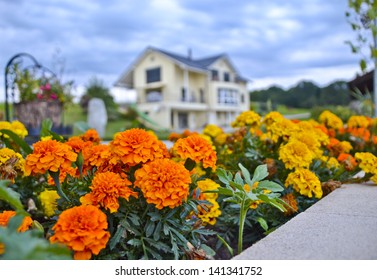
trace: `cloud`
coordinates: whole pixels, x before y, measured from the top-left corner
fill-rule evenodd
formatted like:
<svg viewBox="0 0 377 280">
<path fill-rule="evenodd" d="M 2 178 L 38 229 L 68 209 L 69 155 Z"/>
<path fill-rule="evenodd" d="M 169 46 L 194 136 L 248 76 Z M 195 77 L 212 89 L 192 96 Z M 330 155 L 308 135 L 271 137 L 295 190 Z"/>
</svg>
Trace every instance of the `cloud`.
<svg viewBox="0 0 377 280">
<path fill-rule="evenodd" d="M 190 47 L 194 57 L 202 57 L 226 52 L 242 75 L 261 85 L 275 82 L 287 86 L 311 75 L 311 79 L 320 83 L 328 82 L 334 78 L 349 78 L 349 73 L 358 71 L 358 57 L 353 55 L 344 41 L 353 39 L 355 35 L 346 21 L 345 14 L 347 7 L 347 1 L 332 1 L 322 0 L 304 1 L 298 0 L 276 1 L 186 0 L 115 0 L 111 1 L 67 0 L 56 1 L 44 0 L 15 0 L 11 1 L 1 0 L 0 5 L 0 32 L 2 39 L 0 46 L 0 75 L 4 76 L 4 68 L 9 58 L 20 52 L 30 53 L 41 63 L 50 68 L 56 69 L 57 64 L 53 57 L 59 49 L 64 60 L 64 78 L 75 80 L 78 87 L 82 88 L 89 79 L 94 76 L 104 80 L 107 86 L 111 87 L 116 80 L 146 47 L 150 45 L 178 53 L 185 54 Z M 0 79 L 0 101 L 4 95 L 4 83 Z M 341 69 L 347 69 L 347 76 Z"/>
</svg>

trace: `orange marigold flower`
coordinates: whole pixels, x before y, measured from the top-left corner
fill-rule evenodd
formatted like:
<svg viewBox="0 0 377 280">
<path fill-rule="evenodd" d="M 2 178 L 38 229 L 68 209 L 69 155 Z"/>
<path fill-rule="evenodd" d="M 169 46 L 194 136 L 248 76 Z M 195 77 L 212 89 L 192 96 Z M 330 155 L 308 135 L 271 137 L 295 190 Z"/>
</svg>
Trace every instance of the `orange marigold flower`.
<svg viewBox="0 0 377 280">
<path fill-rule="evenodd" d="M 11 211 L 4 211 L 1 213 L 0 214 L 0 226 L 6 227 L 8 224 L 10 219 L 16 215 L 16 213 L 17 212 L 9 210 Z M 19 232 L 24 232 L 28 230 L 32 225 L 33 221 L 30 216 L 26 216 L 23 220 L 21 225 L 19 226 L 18 231 Z"/>
<path fill-rule="evenodd" d="M 152 160 L 162 158 L 168 157 L 169 153 L 166 147 L 162 142 L 158 140 L 156 136 L 142 129 L 134 128 L 115 134 L 114 139 L 110 143 L 111 151 L 124 163 L 130 166 L 134 166 L 140 163 L 145 163 Z"/>
<path fill-rule="evenodd" d="M 73 136 L 69 138 L 67 142 L 64 143 L 68 145 L 69 145 L 75 153 L 79 153 L 81 151 L 85 148 L 92 145 L 92 142 L 85 141 L 83 140 L 78 136 Z"/>
<path fill-rule="evenodd" d="M 197 163 L 202 162 L 204 168 L 211 167 L 212 169 L 216 169 L 216 163 L 217 159 L 216 152 L 210 142 L 198 135 L 192 135 L 185 138 L 180 139 L 175 143 L 173 147 L 173 151 L 177 153 L 181 158 L 185 160 L 189 158 Z"/>
<path fill-rule="evenodd" d="M 51 171 L 56 172 L 61 168 L 66 168 L 71 166 L 72 162 L 75 162 L 77 158 L 77 154 L 73 152 L 71 147 L 63 143 L 59 142 L 55 140 L 48 140 L 44 141 L 40 141 L 33 144 L 34 149 L 33 152 L 26 157 L 25 168 L 25 175 L 45 174 L 47 171 Z"/>
<path fill-rule="evenodd" d="M 337 158 L 340 163 L 344 165 L 345 169 L 349 171 L 353 170 L 357 165 L 356 159 L 351 155 L 346 153 L 341 153 Z"/>
<path fill-rule="evenodd" d="M 83 205 L 70 208 L 62 212 L 59 217 L 57 222 L 53 227 L 54 234 L 50 239 L 50 243 L 62 243 L 68 246 L 72 250 L 74 251 L 74 259 L 90 259 L 93 254 L 98 255 L 101 250 L 106 247 L 106 245 L 110 237 L 110 233 L 107 231 L 108 225 L 106 215 L 96 207 L 92 205 Z"/>
<path fill-rule="evenodd" d="M 101 141 L 101 140 L 98 133 L 95 129 L 88 129 L 84 134 L 79 136 L 82 140 L 91 142 L 95 144 L 99 144 Z"/>
<path fill-rule="evenodd" d="M 181 138 L 182 136 L 182 135 L 176 132 L 171 132 L 168 137 L 168 140 L 172 142 L 174 142 Z"/>
<path fill-rule="evenodd" d="M 123 198 L 128 201 L 131 195 L 136 198 L 138 197 L 138 193 L 131 190 L 128 186 L 133 185 L 127 178 L 122 178 L 119 174 L 111 172 L 104 172 L 102 173 L 96 173 L 92 181 L 92 185 L 90 186 L 91 192 L 80 198 L 80 202 L 83 204 L 90 204 L 96 206 L 100 206 L 106 209 L 110 210 L 111 213 L 118 211 L 119 207 L 119 198 Z"/>
<path fill-rule="evenodd" d="M 286 212 L 284 212 L 285 217 L 286 216 L 290 216 L 298 211 L 298 204 L 296 199 L 292 192 L 287 194 L 280 198 L 285 201 L 290 207 L 286 207 Z"/>
<path fill-rule="evenodd" d="M 105 170 L 110 164 L 110 162 L 113 158 L 114 156 L 111 151 L 109 145 L 100 144 L 98 145 L 92 145 L 88 147 L 85 148 L 82 152 L 84 160 L 84 166 L 83 168 L 84 172 L 93 168 L 94 167 L 101 171 Z M 114 164 L 116 163 L 115 161 Z"/>
<path fill-rule="evenodd" d="M 189 185 L 191 182 L 190 172 L 181 164 L 169 159 L 159 159 L 145 164 L 135 172 L 135 186 L 141 189 L 142 192 L 148 203 L 156 204 L 156 208 L 161 209 L 165 207 L 173 208 L 181 205 L 184 200 L 186 200 L 189 192 Z"/>
</svg>

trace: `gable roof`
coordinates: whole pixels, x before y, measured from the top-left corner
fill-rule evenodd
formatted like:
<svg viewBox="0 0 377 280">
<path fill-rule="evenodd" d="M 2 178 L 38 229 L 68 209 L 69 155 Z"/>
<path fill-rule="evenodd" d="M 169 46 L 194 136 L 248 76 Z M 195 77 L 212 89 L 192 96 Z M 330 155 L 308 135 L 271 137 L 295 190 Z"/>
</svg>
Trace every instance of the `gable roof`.
<svg viewBox="0 0 377 280">
<path fill-rule="evenodd" d="M 126 78 L 133 70 L 135 66 L 147 53 L 151 51 L 155 51 L 160 53 L 175 61 L 178 64 L 182 64 L 196 71 L 202 72 L 206 72 L 210 70 L 210 66 L 218 60 L 223 58 L 227 61 L 237 74 L 236 76 L 239 81 L 243 81 L 245 82 L 249 80 L 240 76 L 238 72 L 234 66 L 231 62 L 228 56 L 224 53 L 208 57 L 199 59 L 193 59 L 189 56 L 185 56 L 168 51 L 160 49 L 155 47 L 149 46 L 144 51 L 136 60 L 120 77 L 114 85 L 125 85 L 121 81 L 126 79 Z"/>
</svg>

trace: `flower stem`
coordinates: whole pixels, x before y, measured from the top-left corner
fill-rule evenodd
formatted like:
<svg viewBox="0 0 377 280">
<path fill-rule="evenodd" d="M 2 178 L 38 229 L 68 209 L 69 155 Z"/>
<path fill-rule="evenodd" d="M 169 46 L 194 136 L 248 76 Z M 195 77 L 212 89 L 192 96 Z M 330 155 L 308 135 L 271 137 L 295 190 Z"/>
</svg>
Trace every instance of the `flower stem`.
<svg viewBox="0 0 377 280">
<path fill-rule="evenodd" d="M 242 251 L 243 247 L 243 236 L 244 226 L 246 218 L 246 216 L 248 209 L 244 210 L 245 206 L 244 204 L 245 200 L 243 199 L 241 204 L 240 211 L 239 227 L 238 244 L 238 253 L 239 255 Z"/>
<path fill-rule="evenodd" d="M 53 179 L 55 184 L 57 188 L 57 193 L 58 191 L 59 196 L 63 198 L 69 202 L 71 201 L 69 199 L 63 191 L 61 187 L 60 181 L 59 178 L 60 170 L 56 171 L 58 172 L 49 171 L 49 173 Z"/>
</svg>

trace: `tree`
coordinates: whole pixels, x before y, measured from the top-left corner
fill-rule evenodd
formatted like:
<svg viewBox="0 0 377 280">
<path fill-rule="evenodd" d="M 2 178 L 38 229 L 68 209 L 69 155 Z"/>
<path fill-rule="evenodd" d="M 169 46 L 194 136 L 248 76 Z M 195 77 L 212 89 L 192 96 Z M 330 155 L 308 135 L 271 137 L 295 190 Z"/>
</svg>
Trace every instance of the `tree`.
<svg viewBox="0 0 377 280">
<path fill-rule="evenodd" d="M 351 25 L 352 29 L 357 33 L 356 42 L 347 41 L 346 43 L 349 44 L 353 53 L 357 53 L 362 55 L 362 59 L 360 61 L 360 67 L 364 74 L 369 64 L 373 64 L 374 72 L 373 82 L 374 94 L 374 113 L 377 117 L 377 73 L 376 69 L 377 63 L 377 0 L 348 0 L 348 6 L 351 11 L 346 11 L 346 17 Z"/>
<path fill-rule="evenodd" d="M 83 111 L 87 112 L 88 104 L 90 99 L 93 98 L 99 98 L 103 100 L 104 101 L 108 116 L 109 119 L 112 120 L 116 119 L 118 116 L 117 104 L 115 102 L 113 97 L 110 93 L 109 89 L 104 85 L 103 81 L 95 77 L 92 77 L 89 81 L 86 87 L 85 94 L 81 97 L 80 102 L 80 106 L 85 110 Z"/>
</svg>

